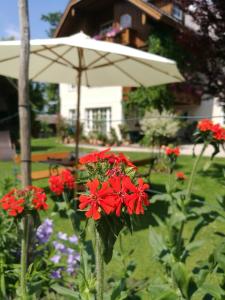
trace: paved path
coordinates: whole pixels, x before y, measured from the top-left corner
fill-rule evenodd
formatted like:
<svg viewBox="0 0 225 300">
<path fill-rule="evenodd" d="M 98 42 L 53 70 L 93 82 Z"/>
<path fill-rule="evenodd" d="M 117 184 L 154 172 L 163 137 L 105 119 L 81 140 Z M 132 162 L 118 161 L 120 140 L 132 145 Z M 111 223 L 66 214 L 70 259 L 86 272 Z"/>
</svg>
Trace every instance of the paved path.
<svg viewBox="0 0 225 300">
<path fill-rule="evenodd" d="M 128 152 L 141 152 L 145 153 L 154 152 L 158 152 L 158 150 L 150 148 L 151 147 L 144 147 L 137 145 L 133 144 L 135 145 L 123 146 L 115 147 L 111 147 L 112 152 L 113 151 Z M 193 145 L 181 145 L 180 147 L 182 156 L 183 155 L 192 155 L 193 147 Z M 97 146 L 86 144 L 80 144 L 80 147 L 83 148 L 101 150 L 105 149 L 108 147 Z M 210 157 L 214 151 L 212 146 L 210 144 L 203 155 L 206 156 Z M 198 144 L 195 148 L 195 155 L 199 154 L 202 148 L 202 144 Z M 221 146 L 220 152 L 215 156 L 217 157 L 221 157 L 225 158 L 225 151 L 224 151 Z M 75 145 L 70 143 L 69 147 L 75 147 Z"/>
</svg>

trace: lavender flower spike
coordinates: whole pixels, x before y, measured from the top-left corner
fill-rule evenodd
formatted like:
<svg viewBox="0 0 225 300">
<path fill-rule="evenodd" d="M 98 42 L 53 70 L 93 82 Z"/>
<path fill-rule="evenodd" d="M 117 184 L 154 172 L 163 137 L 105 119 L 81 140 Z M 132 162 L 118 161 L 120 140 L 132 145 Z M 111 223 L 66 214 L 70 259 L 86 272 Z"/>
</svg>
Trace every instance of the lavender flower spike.
<svg viewBox="0 0 225 300">
<path fill-rule="evenodd" d="M 65 245 L 59 242 L 55 241 L 53 241 L 53 245 L 55 248 L 55 250 L 60 251 L 62 253 L 67 253 L 67 249 Z"/>
<path fill-rule="evenodd" d="M 59 263 L 59 262 L 61 258 L 61 256 L 59 255 L 54 255 L 54 256 L 50 258 L 50 262 L 51 261 L 56 264 Z"/>
<path fill-rule="evenodd" d="M 49 240 L 53 232 L 53 221 L 50 219 L 45 219 L 43 223 L 39 226 L 36 233 L 36 237 L 39 243 L 42 244 L 47 243 Z"/>
<path fill-rule="evenodd" d="M 69 237 L 69 240 L 71 243 L 78 244 L 78 237 L 75 235 L 73 235 Z"/>
<path fill-rule="evenodd" d="M 65 240 L 68 240 L 67 234 L 62 232 L 59 232 L 58 235 L 57 235 L 59 239 L 67 241 Z"/>
<path fill-rule="evenodd" d="M 57 270 L 52 271 L 51 276 L 53 279 L 57 279 L 61 278 L 61 269 L 57 269 Z"/>
</svg>

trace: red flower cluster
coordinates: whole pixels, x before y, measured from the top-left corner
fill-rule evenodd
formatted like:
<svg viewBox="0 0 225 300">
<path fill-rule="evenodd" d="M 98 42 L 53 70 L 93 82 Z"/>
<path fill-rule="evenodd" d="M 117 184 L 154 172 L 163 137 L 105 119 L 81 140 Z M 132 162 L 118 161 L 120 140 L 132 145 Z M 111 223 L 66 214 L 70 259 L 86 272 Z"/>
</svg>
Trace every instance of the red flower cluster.
<svg viewBox="0 0 225 300">
<path fill-rule="evenodd" d="M 63 193 L 65 189 L 73 190 L 75 186 L 74 177 L 71 172 L 72 171 L 65 169 L 67 170 L 63 170 L 61 174 L 56 176 L 51 176 L 49 179 L 50 190 L 58 196 L 59 196 Z"/>
<path fill-rule="evenodd" d="M 178 181 L 182 181 L 186 180 L 186 176 L 185 176 L 184 172 L 180 171 L 176 173 L 176 178 Z"/>
<path fill-rule="evenodd" d="M 168 156 L 173 156 L 174 154 L 177 158 L 180 154 L 180 150 L 179 147 L 171 148 L 173 147 L 164 147 L 165 154 Z"/>
<path fill-rule="evenodd" d="M 79 208 L 83 210 L 83 209 L 88 208 L 86 215 L 89 219 L 91 217 L 95 220 L 101 219 L 101 214 L 104 213 L 108 215 L 115 212 L 116 216 L 120 216 L 122 211 L 124 211 L 131 215 L 131 214 L 135 214 L 139 215 L 144 213 L 144 206 L 148 206 L 149 204 L 148 198 L 145 190 L 149 188 L 149 185 L 144 183 L 142 179 L 138 179 L 138 185 L 133 184 L 129 176 L 114 176 L 105 181 L 101 184 L 97 178 L 93 180 L 88 182 L 87 185 L 89 189 L 89 193 L 86 195 L 81 195 L 79 199 L 80 203 Z"/>
<path fill-rule="evenodd" d="M 149 205 L 148 197 L 144 190 L 149 189 L 149 185 L 144 183 L 142 179 L 138 179 L 136 183 L 135 174 L 136 168 L 129 159 L 121 153 L 117 155 L 110 152 L 110 148 L 103 151 L 91 153 L 80 159 L 80 164 L 91 164 L 91 168 L 87 168 L 90 180 L 86 183 L 88 189 L 87 194 L 82 194 L 79 199 L 80 203 L 79 208 L 82 210 L 87 208 L 86 215 L 87 217 L 96 220 L 100 219 L 102 214 L 108 215 L 113 213 L 119 217 L 122 212 L 139 215 L 144 213 L 144 207 Z"/>
<path fill-rule="evenodd" d="M 110 150 L 110 148 L 107 149 L 100 152 L 94 152 L 84 156 L 79 160 L 80 164 L 87 164 L 101 162 L 106 161 L 110 164 L 120 165 L 121 163 L 129 167 L 136 169 L 136 166 L 122 153 L 118 153 L 120 154 L 116 155 L 113 153 L 109 152 Z"/>
<path fill-rule="evenodd" d="M 207 119 L 204 119 L 200 121 L 199 122 L 197 126 L 198 129 L 203 132 L 210 131 L 211 131 L 213 126 L 213 122 L 212 121 Z"/>
<path fill-rule="evenodd" d="M 199 121 L 199 122 L 197 126 L 198 130 L 205 135 L 206 133 L 207 137 L 207 138 L 216 140 L 218 142 L 224 142 L 225 140 L 225 129 L 219 124 L 214 124 L 211 120 L 206 119 Z"/>
<path fill-rule="evenodd" d="M 1 207 L 8 212 L 8 215 L 16 217 L 16 216 L 21 214 L 25 211 L 29 211 L 34 209 L 37 210 L 47 210 L 48 206 L 46 202 L 47 198 L 45 193 L 43 189 L 36 187 L 32 186 L 28 186 L 27 188 L 19 190 L 15 189 L 12 190 L 3 197 L 0 201 Z"/>
</svg>

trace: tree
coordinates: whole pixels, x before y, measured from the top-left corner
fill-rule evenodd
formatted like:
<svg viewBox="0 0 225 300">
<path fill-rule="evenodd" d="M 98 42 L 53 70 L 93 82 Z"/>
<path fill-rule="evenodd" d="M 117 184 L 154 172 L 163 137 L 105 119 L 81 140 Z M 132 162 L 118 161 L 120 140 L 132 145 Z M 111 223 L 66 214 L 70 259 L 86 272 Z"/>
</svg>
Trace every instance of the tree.
<svg viewBox="0 0 225 300">
<path fill-rule="evenodd" d="M 53 114 L 58 112 L 59 106 L 59 88 L 58 84 L 45 84 L 45 94 L 46 102 L 49 103 L 53 102 L 56 105 L 49 105 L 49 108 L 48 113 Z M 47 33 L 48 37 L 53 37 L 56 29 L 59 23 L 62 16 L 62 13 L 60 12 L 56 12 L 52 13 L 48 13 L 47 15 L 43 15 L 41 16 L 41 20 L 48 23 L 50 26 L 49 30 L 47 30 Z"/>
<path fill-rule="evenodd" d="M 172 108 L 176 97 L 171 86 L 165 85 L 153 87 L 147 88 L 139 88 L 134 91 L 130 92 L 128 96 L 128 101 L 124 101 L 125 116 L 129 117 L 129 111 L 131 111 L 138 107 L 139 117 L 143 117 L 146 110 L 151 109 L 157 109 L 160 113 L 165 109 L 167 110 Z M 165 27 L 159 24 L 155 24 L 154 30 L 152 28 L 151 34 L 149 38 L 149 52 L 169 58 L 175 60 L 182 72 L 188 74 L 190 71 L 190 65 L 186 63 L 190 55 L 188 51 L 184 51 L 183 47 L 178 43 L 177 38 L 178 32 L 171 28 Z"/>
<path fill-rule="evenodd" d="M 195 70 L 192 74 L 190 80 L 195 83 L 201 86 L 204 93 L 209 95 L 210 98 L 215 97 L 219 99 L 222 105 L 225 105 L 225 73 L 224 71 L 225 61 L 225 0 L 180 0 L 180 4 L 185 12 L 187 14 L 191 16 L 194 24 L 197 25 L 195 34 L 190 30 L 182 30 L 180 34 L 180 40 L 183 46 L 187 49 L 192 52 L 190 63 L 195 65 Z"/>
<path fill-rule="evenodd" d="M 55 12 L 53 13 L 48 13 L 47 15 L 43 15 L 41 16 L 41 20 L 48 23 L 50 25 L 50 29 L 46 31 L 48 36 L 51 37 L 53 37 L 56 29 L 58 27 L 60 20 L 62 16 L 62 13 L 60 12 Z"/>
</svg>

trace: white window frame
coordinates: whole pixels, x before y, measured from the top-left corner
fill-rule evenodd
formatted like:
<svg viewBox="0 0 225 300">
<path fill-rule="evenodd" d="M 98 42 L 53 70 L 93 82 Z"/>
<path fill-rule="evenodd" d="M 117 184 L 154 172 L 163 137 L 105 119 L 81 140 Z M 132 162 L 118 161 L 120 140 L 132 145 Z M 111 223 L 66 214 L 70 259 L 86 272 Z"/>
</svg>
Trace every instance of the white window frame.
<svg viewBox="0 0 225 300">
<path fill-rule="evenodd" d="M 105 134 L 109 133 L 110 132 L 111 124 L 111 107 L 98 107 L 94 108 L 86 108 L 85 112 L 86 118 L 86 128 L 88 132 L 101 132 Z M 94 122 L 96 121 L 95 118 L 96 114 L 97 116 L 97 122 L 99 122 L 99 128 L 94 128 Z M 100 120 L 104 112 L 105 116 L 105 120 Z M 100 123 L 105 121 L 104 128 L 104 130 L 102 130 L 103 128 L 103 124 Z"/>
</svg>

